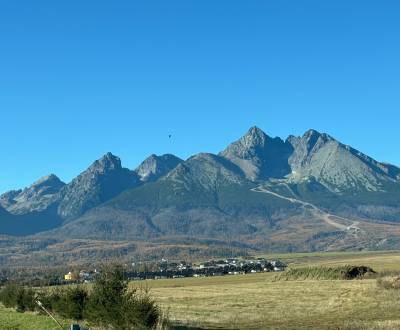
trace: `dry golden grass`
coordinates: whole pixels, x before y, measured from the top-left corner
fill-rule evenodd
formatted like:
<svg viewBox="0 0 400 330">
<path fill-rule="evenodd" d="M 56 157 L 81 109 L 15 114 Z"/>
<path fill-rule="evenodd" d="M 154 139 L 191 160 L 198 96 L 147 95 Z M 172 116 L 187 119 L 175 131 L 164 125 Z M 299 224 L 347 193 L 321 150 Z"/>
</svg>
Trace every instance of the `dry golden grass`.
<svg viewBox="0 0 400 330">
<path fill-rule="evenodd" d="M 364 252 L 332 252 L 288 254 L 277 254 L 264 256 L 268 258 L 278 258 L 288 263 L 291 267 L 326 266 L 334 266 L 350 264 L 358 266 L 365 265 L 370 267 L 377 271 L 394 271 L 392 270 L 400 271 L 400 251 L 378 251 L 374 252 L 366 251 Z"/>
<path fill-rule="evenodd" d="M 392 329 L 400 329 L 400 293 L 393 290 L 383 290 L 377 287 L 375 279 L 348 281 L 343 280 L 329 281 L 312 280 L 304 281 L 274 281 L 275 274 L 256 274 L 254 275 L 245 275 L 205 278 L 193 278 L 139 282 L 133 284 L 148 286 L 159 303 L 168 311 L 172 320 L 179 323 L 202 327 L 228 329 Z M 290 261 L 291 267 L 306 266 L 328 266 L 349 264 L 370 266 L 378 270 L 400 270 L 400 253 L 344 253 L 281 255 L 280 259 Z"/>
<path fill-rule="evenodd" d="M 168 310 L 172 319 L 184 323 L 206 326 L 226 328 L 253 329 L 323 329 L 347 327 L 348 322 L 375 322 L 400 321 L 400 312 L 399 293 L 394 291 L 377 290 L 375 280 L 339 281 L 305 281 L 275 282 L 267 275 L 263 281 L 256 277 L 244 277 L 243 283 L 225 282 L 221 279 L 221 283 L 198 285 L 189 285 L 178 287 L 153 287 L 152 293 L 164 308 Z"/>
</svg>

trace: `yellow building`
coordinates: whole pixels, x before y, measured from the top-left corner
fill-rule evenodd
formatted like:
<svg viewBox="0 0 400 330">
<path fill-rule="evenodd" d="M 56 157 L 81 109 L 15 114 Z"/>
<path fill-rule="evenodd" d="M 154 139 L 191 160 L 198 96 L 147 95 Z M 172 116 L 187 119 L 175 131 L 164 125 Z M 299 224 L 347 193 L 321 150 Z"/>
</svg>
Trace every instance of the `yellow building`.
<svg viewBox="0 0 400 330">
<path fill-rule="evenodd" d="M 64 279 L 68 281 L 74 281 L 78 280 L 78 276 L 74 273 L 70 272 L 64 276 Z"/>
</svg>

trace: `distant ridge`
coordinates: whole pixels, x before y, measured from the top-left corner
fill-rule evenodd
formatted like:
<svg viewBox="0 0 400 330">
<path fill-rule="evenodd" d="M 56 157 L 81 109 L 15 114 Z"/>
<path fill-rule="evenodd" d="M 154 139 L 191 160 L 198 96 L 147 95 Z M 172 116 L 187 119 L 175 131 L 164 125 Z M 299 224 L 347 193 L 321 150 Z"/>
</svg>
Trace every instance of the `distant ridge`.
<svg viewBox="0 0 400 330">
<path fill-rule="evenodd" d="M 123 168 L 118 157 L 109 152 L 70 182 L 65 184 L 54 175 L 44 177 L 27 188 L 8 192 L 0 196 L 0 234 L 17 235 L 37 234 L 36 237 L 52 237 L 60 239 L 85 239 L 180 242 L 186 240 L 217 240 L 221 242 L 231 242 L 264 251 L 304 251 L 313 250 L 381 248 L 400 248 L 400 196 L 400 168 L 394 165 L 379 162 L 329 135 L 312 129 L 299 136 L 289 136 L 286 140 L 270 137 L 255 125 L 243 136 L 218 154 L 201 153 L 184 160 L 170 154 L 151 155 L 134 170 Z"/>
</svg>

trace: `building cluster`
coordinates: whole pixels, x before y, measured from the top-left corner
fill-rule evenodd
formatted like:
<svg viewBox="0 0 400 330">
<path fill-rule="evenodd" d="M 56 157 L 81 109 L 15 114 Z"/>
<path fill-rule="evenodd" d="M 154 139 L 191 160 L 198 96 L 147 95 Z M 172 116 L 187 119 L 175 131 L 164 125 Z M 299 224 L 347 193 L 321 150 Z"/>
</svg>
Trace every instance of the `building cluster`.
<svg viewBox="0 0 400 330">
<path fill-rule="evenodd" d="M 287 265 L 280 261 L 276 260 L 267 260 L 263 258 L 252 260 L 243 260 L 235 258 L 227 258 L 229 259 L 212 260 L 195 265 L 184 261 L 178 262 L 169 262 L 168 260 L 162 259 L 158 264 L 158 269 L 151 271 L 146 271 L 135 269 L 128 274 L 129 278 L 134 280 L 149 279 L 174 278 L 191 277 L 216 276 L 233 275 L 267 272 L 278 272 L 286 270 Z"/>
<path fill-rule="evenodd" d="M 126 265 L 125 273 L 126 279 L 131 280 L 160 279 L 174 278 L 197 277 L 234 275 L 255 273 L 268 272 L 280 272 L 285 270 L 288 265 L 278 260 L 269 260 L 262 258 L 248 260 L 235 258 L 227 258 L 229 259 L 212 260 L 198 264 L 194 264 L 184 261 L 176 262 L 163 259 L 156 263 L 134 262 L 130 266 Z M 64 280 L 68 282 L 92 282 L 100 272 L 96 270 L 88 272 L 87 271 L 71 272 L 65 275 Z"/>
<path fill-rule="evenodd" d="M 88 283 L 93 281 L 98 274 L 99 276 L 99 272 L 95 269 L 94 271 L 89 271 L 81 270 L 80 272 L 76 272 L 70 271 L 66 274 L 64 276 L 64 280 L 68 282 L 79 282 Z"/>
</svg>

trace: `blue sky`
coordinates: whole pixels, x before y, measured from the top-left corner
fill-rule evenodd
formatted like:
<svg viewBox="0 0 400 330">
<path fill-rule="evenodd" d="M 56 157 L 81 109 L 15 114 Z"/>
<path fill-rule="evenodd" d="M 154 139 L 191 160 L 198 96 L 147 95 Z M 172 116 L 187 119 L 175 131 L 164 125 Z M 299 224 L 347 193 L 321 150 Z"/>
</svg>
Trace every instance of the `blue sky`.
<svg viewBox="0 0 400 330">
<path fill-rule="evenodd" d="M 365 1 L 322 1 L 318 0 L 242 1 L 173 0 L 165 1 L 0 1 L 0 137 L 2 158 L 0 164 L 0 192 L 25 186 L 44 175 L 54 172 L 67 182 L 108 150 L 122 158 L 124 166 L 133 168 L 151 153 L 173 153 L 183 158 L 202 151 L 217 152 L 245 133 L 250 126 L 257 125 L 270 135 L 285 138 L 290 134 L 300 135 L 310 127 L 328 133 L 379 160 L 400 165 L 399 143 L 400 139 L 400 19 L 400 2 L 396 0 Z"/>
</svg>

